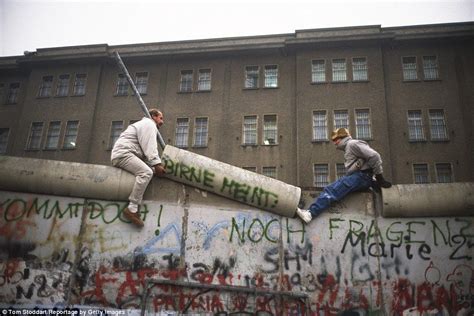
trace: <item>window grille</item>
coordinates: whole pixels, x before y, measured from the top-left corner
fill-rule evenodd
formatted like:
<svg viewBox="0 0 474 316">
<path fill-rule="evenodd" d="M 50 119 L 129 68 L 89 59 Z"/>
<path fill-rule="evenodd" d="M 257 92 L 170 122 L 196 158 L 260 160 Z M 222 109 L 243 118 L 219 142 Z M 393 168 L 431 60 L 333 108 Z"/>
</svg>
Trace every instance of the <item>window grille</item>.
<svg viewBox="0 0 474 316">
<path fill-rule="evenodd" d="M 187 118 L 179 118 L 178 117 L 176 126 L 175 145 L 176 147 L 183 148 L 188 147 L 189 127 L 189 119 Z"/>
<path fill-rule="evenodd" d="M 414 180 L 416 185 L 417 184 L 424 184 L 429 183 L 429 178 L 428 165 L 426 164 L 413 164 Z"/>
<path fill-rule="evenodd" d="M 264 87 L 269 88 L 269 87 L 272 88 L 278 87 L 278 66 L 276 65 L 266 65 L 265 68 L 265 82 Z"/>
<path fill-rule="evenodd" d="M 28 138 L 27 149 L 32 150 L 38 150 L 40 149 L 41 141 L 43 126 L 43 122 L 33 122 L 30 128 L 30 132 Z"/>
<path fill-rule="evenodd" d="M 195 121 L 195 125 L 194 146 L 196 147 L 205 147 L 207 146 L 208 136 L 208 118 L 196 118 Z"/>
<path fill-rule="evenodd" d="M 277 172 L 276 167 L 263 167 L 262 170 L 262 174 L 265 176 L 276 179 L 277 177 Z"/>
<path fill-rule="evenodd" d="M 198 90 L 201 91 L 210 91 L 211 89 L 211 70 L 209 69 L 201 69 L 199 70 L 198 83 Z"/>
<path fill-rule="evenodd" d="M 435 166 L 436 166 L 437 182 L 440 183 L 451 183 L 453 182 L 452 165 L 449 163 L 436 163 Z"/>
<path fill-rule="evenodd" d="M 76 97 L 77 96 L 85 95 L 86 89 L 86 83 L 87 75 L 85 74 L 76 74 L 74 85 L 74 89 L 73 93 Z"/>
<path fill-rule="evenodd" d="M 346 128 L 349 129 L 349 120 L 348 111 L 346 110 L 335 110 L 334 113 L 334 129 L 342 128 Z"/>
<path fill-rule="evenodd" d="M 320 111 L 314 111 L 313 114 L 313 140 L 316 141 L 323 141 L 328 139 L 327 128 L 327 113 L 324 109 Z"/>
<path fill-rule="evenodd" d="M 181 70 L 180 85 L 180 92 L 191 92 L 193 88 L 193 71 L 191 70 L 183 70 L 182 72 Z"/>
<path fill-rule="evenodd" d="M 69 81 L 70 77 L 69 74 L 59 75 L 59 79 L 58 81 L 56 95 L 59 96 L 67 96 L 69 91 Z"/>
<path fill-rule="evenodd" d="M 346 66 L 346 60 L 344 59 L 334 59 L 332 62 L 332 81 L 335 82 L 342 82 L 347 81 Z"/>
<path fill-rule="evenodd" d="M 259 74 L 259 67 L 257 66 L 247 66 L 245 69 L 245 88 L 258 88 Z"/>
<path fill-rule="evenodd" d="M 322 82 L 326 82 L 326 75 L 325 70 L 326 72 L 325 65 L 325 60 L 313 60 L 312 63 L 312 82 L 315 83 Z"/>
<path fill-rule="evenodd" d="M 422 118 L 422 114 L 420 110 L 411 110 L 413 111 L 408 111 L 408 120 L 409 136 L 409 140 L 412 141 L 424 141 L 425 139 L 423 125 Z"/>
<path fill-rule="evenodd" d="M 368 71 L 367 60 L 364 56 L 360 58 L 353 58 L 352 60 L 353 76 L 353 80 L 356 81 L 367 81 L 368 79 Z"/>
<path fill-rule="evenodd" d="M 431 139 L 432 140 L 438 141 L 443 140 L 447 140 L 448 138 L 445 118 L 444 113 L 445 112 L 441 109 L 442 110 L 429 110 L 430 129 Z"/>
<path fill-rule="evenodd" d="M 66 149 L 72 149 L 76 147 L 77 146 L 76 139 L 77 141 L 78 131 L 79 121 L 67 121 L 65 134 L 63 144 L 63 148 Z"/>
<path fill-rule="evenodd" d="M 119 96 L 124 96 L 128 95 L 128 89 L 129 85 L 125 75 L 124 74 L 120 74 L 118 75 L 117 88 L 116 95 Z"/>
<path fill-rule="evenodd" d="M 44 76 L 42 79 L 42 83 L 41 83 L 38 96 L 41 97 L 47 97 L 51 96 L 51 92 L 53 79 L 53 76 Z"/>
<path fill-rule="evenodd" d="M 326 164 L 315 164 L 314 167 L 314 182 L 315 186 L 321 188 L 327 186 L 329 183 L 329 172 L 328 165 Z"/>
<path fill-rule="evenodd" d="M 429 80 L 435 80 L 439 78 L 438 64 L 437 57 L 435 56 L 423 56 L 423 65 L 424 79 Z"/>
<path fill-rule="evenodd" d="M 264 117 L 263 134 L 263 143 L 266 145 L 272 145 L 277 144 L 277 136 L 278 132 L 277 127 L 277 116 L 275 115 L 265 115 Z"/>
<path fill-rule="evenodd" d="M 356 134 L 356 138 L 361 139 L 371 139 L 372 135 L 371 134 L 371 128 L 370 111 L 367 109 L 356 109 L 355 112 Z"/>
<path fill-rule="evenodd" d="M 109 144 L 109 148 L 112 149 L 115 143 L 123 130 L 123 121 L 113 121 L 111 127 L 110 139 Z"/>
<path fill-rule="evenodd" d="M 257 116 L 245 116 L 244 118 L 243 131 L 243 144 L 246 145 L 256 145 L 257 143 Z"/>
<path fill-rule="evenodd" d="M 148 73 L 146 72 L 140 72 L 136 73 L 136 80 L 135 84 L 137 89 L 141 96 L 147 93 L 148 77 Z"/>
<path fill-rule="evenodd" d="M 406 80 L 417 80 L 417 66 L 416 57 L 403 57 L 402 59 L 403 75 L 403 79 Z"/>
<path fill-rule="evenodd" d="M 61 123 L 60 121 L 53 121 L 49 123 L 45 147 L 45 149 L 57 149 L 58 147 L 60 133 Z"/>
<path fill-rule="evenodd" d="M 346 174 L 346 169 L 344 163 L 336 163 L 336 180 L 342 177 Z"/>
<path fill-rule="evenodd" d="M 9 104 L 16 104 L 18 101 L 18 97 L 19 93 L 20 83 L 11 83 L 9 87 L 8 94 L 7 93 L 6 103 Z"/>
</svg>

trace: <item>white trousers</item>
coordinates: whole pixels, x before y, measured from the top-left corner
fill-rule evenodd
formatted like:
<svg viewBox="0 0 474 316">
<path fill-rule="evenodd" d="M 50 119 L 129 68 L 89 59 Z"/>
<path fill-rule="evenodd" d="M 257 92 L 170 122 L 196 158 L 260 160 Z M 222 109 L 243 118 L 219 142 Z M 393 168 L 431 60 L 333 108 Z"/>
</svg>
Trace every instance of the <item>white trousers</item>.
<svg viewBox="0 0 474 316">
<path fill-rule="evenodd" d="M 123 157 L 112 160 L 112 165 L 119 168 L 123 169 L 135 175 L 135 182 L 131 193 L 129 197 L 129 201 L 134 203 L 140 205 L 142 201 L 144 193 L 147 187 L 153 176 L 153 172 L 152 168 L 136 156 L 130 153 Z"/>
</svg>

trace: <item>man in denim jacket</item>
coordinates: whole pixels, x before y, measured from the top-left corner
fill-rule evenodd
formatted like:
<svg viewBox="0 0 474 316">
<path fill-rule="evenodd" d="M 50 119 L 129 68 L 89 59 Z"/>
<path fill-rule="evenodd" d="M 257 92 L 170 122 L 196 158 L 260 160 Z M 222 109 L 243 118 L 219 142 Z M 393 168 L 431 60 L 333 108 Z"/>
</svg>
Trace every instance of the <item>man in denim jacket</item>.
<svg viewBox="0 0 474 316">
<path fill-rule="evenodd" d="M 346 175 L 325 187 L 323 192 L 320 195 L 310 206 L 308 210 L 297 209 L 296 213 L 304 222 L 308 223 L 326 209 L 329 208 L 331 203 L 335 201 L 339 201 L 351 192 L 365 190 L 372 186 L 377 189 L 391 187 L 391 183 L 385 180 L 383 176 L 382 161 L 379 153 L 374 150 L 364 141 L 352 139 L 347 128 L 340 128 L 332 133 L 331 138 L 337 149 L 344 151 Z M 376 180 L 372 180 L 374 175 Z"/>
</svg>

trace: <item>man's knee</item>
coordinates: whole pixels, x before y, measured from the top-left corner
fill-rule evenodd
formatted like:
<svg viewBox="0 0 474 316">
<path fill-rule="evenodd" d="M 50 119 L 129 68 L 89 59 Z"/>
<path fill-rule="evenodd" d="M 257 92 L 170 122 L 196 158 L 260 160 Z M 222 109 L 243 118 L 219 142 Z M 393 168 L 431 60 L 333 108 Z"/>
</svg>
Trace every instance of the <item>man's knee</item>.
<svg viewBox="0 0 474 316">
<path fill-rule="evenodd" d="M 148 169 L 144 169 L 140 171 L 137 175 L 138 176 L 142 178 L 142 179 L 149 180 L 153 177 L 153 172 L 149 167 Z"/>
</svg>

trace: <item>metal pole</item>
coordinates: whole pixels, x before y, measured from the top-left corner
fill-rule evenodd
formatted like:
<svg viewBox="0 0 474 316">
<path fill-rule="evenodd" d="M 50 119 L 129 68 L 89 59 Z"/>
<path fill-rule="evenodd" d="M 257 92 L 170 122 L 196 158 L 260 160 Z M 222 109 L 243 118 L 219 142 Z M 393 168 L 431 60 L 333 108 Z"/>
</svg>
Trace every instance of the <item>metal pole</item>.
<svg viewBox="0 0 474 316">
<path fill-rule="evenodd" d="M 151 118 L 148 109 L 141 96 L 126 67 L 117 51 L 115 51 L 114 54 L 115 59 L 121 71 L 122 71 L 131 87 L 137 99 L 140 106 L 146 117 Z M 158 142 L 162 148 L 163 150 L 166 145 L 159 131 L 158 130 L 157 137 Z"/>
</svg>

